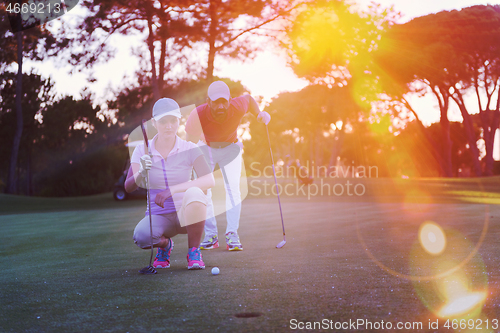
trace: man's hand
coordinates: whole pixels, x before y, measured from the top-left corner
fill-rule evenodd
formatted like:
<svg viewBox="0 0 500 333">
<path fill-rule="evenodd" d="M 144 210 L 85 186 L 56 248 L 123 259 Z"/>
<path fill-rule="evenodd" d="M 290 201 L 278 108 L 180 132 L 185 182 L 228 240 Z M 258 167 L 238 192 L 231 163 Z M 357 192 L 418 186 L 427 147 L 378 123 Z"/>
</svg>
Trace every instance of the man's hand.
<svg viewBox="0 0 500 333">
<path fill-rule="evenodd" d="M 271 119 L 271 116 L 265 111 L 263 111 L 259 113 L 257 117 L 257 121 L 258 121 L 265 124 L 267 126 Z"/>
<path fill-rule="evenodd" d="M 171 190 L 167 188 L 166 190 L 157 194 L 155 198 L 155 203 L 162 208 L 164 208 L 164 203 L 168 198 L 172 196 Z"/>
<path fill-rule="evenodd" d="M 140 158 L 140 166 L 139 173 L 144 177 L 146 177 L 148 171 L 151 169 L 152 165 L 152 161 L 150 156 L 146 154 Z"/>
</svg>

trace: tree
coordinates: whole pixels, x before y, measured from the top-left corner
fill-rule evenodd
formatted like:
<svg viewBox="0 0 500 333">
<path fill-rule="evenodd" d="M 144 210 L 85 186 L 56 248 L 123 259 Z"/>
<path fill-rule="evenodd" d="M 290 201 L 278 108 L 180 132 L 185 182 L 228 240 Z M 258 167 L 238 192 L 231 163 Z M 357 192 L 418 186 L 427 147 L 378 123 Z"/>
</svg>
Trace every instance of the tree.
<svg viewBox="0 0 500 333">
<path fill-rule="evenodd" d="M 117 141 L 114 136 L 118 126 L 100 112 L 100 108 L 93 106 L 89 96 L 84 96 L 79 101 L 67 96 L 56 101 L 52 82 L 35 74 L 23 74 L 22 84 L 23 132 L 19 147 L 18 162 L 16 170 L 17 183 L 15 193 L 30 195 L 74 195 L 93 194 L 111 190 L 113 184 L 122 170 L 127 151 L 122 141 Z M 17 74 L 9 72 L 2 74 L 0 85 L 0 141 L 4 144 L 0 145 L 0 156 L 10 156 L 15 132 L 16 104 Z M 3 158 L 0 162 L 0 178 L 4 179 L 4 175 L 8 174 L 9 160 Z"/>
<path fill-rule="evenodd" d="M 272 37 L 276 37 L 276 32 L 271 32 L 268 30 L 263 30 L 264 27 L 277 20 L 283 18 L 287 18 L 293 10 L 301 6 L 305 1 L 295 1 L 249 0 L 233 0 L 229 1 L 215 0 L 205 0 L 198 3 L 198 10 L 195 15 L 203 27 L 203 42 L 208 43 L 208 54 L 206 72 L 206 80 L 210 83 L 213 79 L 214 63 L 216 55 L 228 58 L 236 58 L 243 60 L 249 57 L 262 48 L 263 43 L 252 41 L 244 37 L 254 34 L 261 36 Z M 245 24 L 241 26 L 243 19 Z"/>
<path fill-rule="evenodd" d="M 353 99 L 347 87 L 335 87 L 329 88 L 324 85 L 310 85 L 297 92 L 288 92 L 282 93 L 271 102 L 266 108 L 273 118 L 273 126 L 269 128 L 273 139 L 273 143 L 276 147 L 279 156 L 290 155 L 292 159 L 301 159 L 332 167 L 337 163 L 337 157 L 341 154 L 342 146 L 348 124 L 357 119 L 362 110 Z M 250 126 L 250 131 L 255 148 L 264 143 L 266 134 L 259 140 L 257 124 Z M 248 147 L 249 154 L 257 153 L 253 147 Z"/>
<path fill-rule="evenodd" d="M 482 173 L 474 127 L 474 122 L 464 96 L 472 89 L 476 95 L 486 149 L 485 166 L 485 175 L 491 175 L 493 166 L 492 152 L 495 132 L 500 122 L 499 104 L 492 106 L 493 96 L 498 89 L 497 96 L 500 96 L 499 66 L 500 50 L 500 6 L 474 6 L 457 11 L 445 11 L 421 17 L 404 24 L 394 26 L 380 43 L 378 62 L 383 73 L 392 81 L 403 90 L 424 93 L 431 92 L 436 96 L 440 109 L 444 163 L 444 168 L 448 177 L 451 172 L 451 150 L 450 127 L 447 115 L 450 99 L 457 104 L 462 114 L 465 134 L 469 142 L 475 176 L 480 176 Z M 420 86 L 414 82 L 421 82 Z"/>
<path fill-rule="evenodd" d="M 457 74 L 457 81 L 453 86 L 451 97 L 457 103 L 463 117 L 468 137 L 472 137 L 473 120 L 471 116 L 471 108 L 466 105 L 465 95 L 469 90 L 474 90 L 478 105 L 477 110 L 481 119 L 482 137 L 485 142 L 486 155 L 484 159 L 484 173 L 488 176 L 493 175 L 493 149 L 495 133 L 500 123 L 500 5 L 494 6 L 475 6 L 463 9 L 458 12 L 452 12 L 453 18 L 460 19 L 461 23 L 454 27 L 457 38 L 455 47 L 462 67 L 454 63 L 454 69 Z M 496 104 L 492 104 L 496 98 Z"/>
<path fill-rule="evenodd" d="M 352 108 L 356 108 L 357 112 L 364 111 L 366 116 L 370 109 L 373 98 L 369 95 L 374 88 L 369 85 L 373 82 L 368 80 L 371 63 L 370 55 L 374 49 L 382 31 L 393 21 L 393 15 L 391 11 L 383 10 L 376 6 L 372 6 L 365 12 L 357 12 L 354 7 L 343 1 L 332 1 L 325 0 L 317 2 L 310 3 L 299 10 L 297 15 L 292 19 L 286 39 L 284 43 L 289 52 L 289 64 L 296 74 L 314 84 L 321 84 L 331 87 L 346 88 L 339 91 L 346 95 L 343 99 Z M 332 148 L 329 165 L 332 166 L 340 151 L 343 140 L 343 130 L 341 126 L 340 134 Z M 352 116 L 350 121 L 358 121 L 359 117 Z M 342 112 L 333 107 L 330 112 Z M 325 126 L 330 126 L 331 122 L 326 122 Z"/>
<path fill-rule="evenodd" d="M 443 176 L 452 177 L 450 127 L 448 117 L 449 102 L 451 97 L 446 83 L 450 75 L 445 64 L 448 60 L 443 55 L 447 54 L 451 56 L 450 45 L 442 41 L 432 41 L 435 26 L 430 26 L 427 20 L 419 18 L 404 24 L 392 26 L 380 41 L 379 46 L 374 56 L 377 64 L 377 73 L 382 84 L 384 93 L 394 99 L 399 100 L 413 113 L 422 133 L 427 140 L 428 145 L 441 166 Z M 439 106 L 440 112 L 441 137 L 439 146 L 425 129 L 417 113 L 404 96 L 409 93 L 421 95 L 430 92 L 435 96 Z M 416 80 L 422 84 L 415 84 Z"/>
<path fill-rule="evenodd" d="M 186 67 L 185 54 L 181 49 L 192 47 L 195 41 L 200 40 L 201 27 L 188 17 L 192 7 L 196 3 L 190 0 L 186 1 L 157 1 L 117 0 L 111 1 L 95 0 L 85 0 L 82 4 L 90 13 L 77 28 L 80 37 L 73 44 L 72 52 L 69 62 L 79 68 L 87 68 L 99 61 L 106 60 L 112 56 L 113 52 L 106 43 L 111 36 L 116 33 L 127 35 L 135 32 L 142 33 L 146 32 L 145 43 L 149 52 L 149 66 L 148 70 L 153 93 L 156 99 L 160 98 L 160 92 L 163 86 L 166 73 L 179 63 L 183 64 L 187 73 L 191 69 Z"/>
<path fill-rule="evenodd" d="M 17 167 L 18 156 L 23 127 L 22 97 L 23 57 L 23 48 L 22 25 L 21 14 L 19 13 L 15 24 L 18 30 L 16 34 L 17 48 L 17 62 L 18 66 L 16 90 L 15 92 L 16 100 L 16 130 L 13 141 L 9 171 L 9 177 L 7 191 L 9 193 L 15 193 L 17 184 L 15 175 Z"/>
<path fill-rule="evenodd" d="M 7 159 L 3 160 L 0 166 L 0 173 L 16 177 L 15 187 L 8 190 L 12 193 L 18 193 L 20 188 L 19 179 L 18 175 L 22 176 L 25 181 L 26 186 L 22 188 L 22 193 L 32 194 L 32 179 L 34 159 L 33 154 L 37 152 L 39 136 L 38 128 L 40 124 L 39 121 L 41 114 L 47 105 L 53 98 L 52 83 L 48 80 L 43 80 L 39 75 L 33 74 L 23 74 L 21 90 L 22 88 L 23 95 L 21 100 L 22 114 L 22 120 L 18 121 L 18 102 L 16 92 L 21 85 L 18 82 L 18 75 L 10 72 L 5 72 L 2 76 L 2 80 L 0 84 L 0 90 L 2 98 L 0 102 L 0 139 L 3 144 L 0 149 L 0 156 L 12 156 L 12 150 L 16 148 L 13 144 L 16 132 L 21 130 L 23 134 L 17 146 L 16 169 L 13 175 L 11 167 L 12 162 Z M 23 124 L 21 129 L 13 124 Z"/>
<path fill-rule="evenodd" d="M 234 58 L 245 59 L 258 48 L 255 44 L 251 45 L 240 40 L 245 36 L 284 15 L 290 10 L 288 2 L 278 1 L 276 6 L 272 0 L 254 0 L 250 1 L 236 0 L 227 1 L 215 0 L 196 1 L 188 0 L 153 1 L 121 0 L 106 1 L 100 0 L 87 0 L 83 2 L 90 14 L 76 29 L 81 33 L 72 50 L 81 50 L 71 54 L 71 63 L 80 68 L 86 68 L 101 60 L 105 60 L 112 56 L 112 51 L 106 43 L 109 37 L 116 33 L 127 35 L 135 32 L 147 34 L 146 43 L 149 55 L 149 67 L 142 70 L 147 71 L 155 100 L 159 98 L 169 72 L 176 73 L 174 77 L 169 77 L 173 86 L 178 81 L 195 78 L 212 80 L 215 56 L 219 55 Z M 199 57 L 207 45 L 208 57 L 206 62 L 200 64 Z M 177 69 L 181 65 L 181 74 Z"/>
<path fill-rule="evenodd" d="M 343 1 L 335 0 L 323 0 L 318 2 L 311 3 L 304 7 L 291 21 L 286 39 L 284 43 L 290 54 L 290 65 L 296 74 L 312 82 L 318 83 L 322 82 L 333 85 L 345 85 L 353 76 L 366 73 L 371 62 L 369 55 L 375 48 L 382 32 L 393 22 L 396 16 L 389 10 L 383 10 L 378 6 L 370 6 L 366 12 L 356 11 L 353 6 Z"/>
<path fill-rule="evenodd" d="M 109 118 L 103 117 L 99 107 L 94 107 L 89 96 L 84 96 L 79 101 L 67 95 L 46 108 L 42 114 L 42 121 L 38 129 L 38 167 L 36 176 L 37 194 L 47 196 L 73 196 L 94 194 L 112 190 L 113 185 L 120 175 L 126 159 L 127 150 L 122 140 L 116 140 L 116 134 L 120 127 Z"/>
<path fill-rule="evenodd" d="M 55 40 L 49 31 L 45 27 L 41 26 L 42 21 L 49 19 L 52 13 L 44 14 L 44 17 L 40 17 L 30 11 L 25 15 L 20 12 L 7 16 L 3 15 L 0 19 L 0 31 L 2 51 L 0 58 L 0 69 L 3 70 L 9 65 L 16 62 L 18 66 L 17 73 L 17 87 L 14 96 L 16 96 L 16 131 L 13 138 L 7 186 L 7 193 L 16 193 L 17 181 L 16 175 L 17 171 L 18 156 L 21 142 L 23 127 L 23 115 L 22 104 L 23 93 L 22 89 L 23 85 L 22 81 L 23 75 L 23 58 L 27 56 L 31 59 L 35 60 L 39 60 L 44 57 L 55 55 L 52 51 L 55 45 L 61 47 L 67 43 L 67 38 L 62 38 L 59 40 Z M 0 8 L 6 11 L 6 3 L 1 3 Z M 15 5 L 21 5 L 23 1 L 17 0 Z M 14 2 L 9 3 L 14 6 Z"/>
</svg>

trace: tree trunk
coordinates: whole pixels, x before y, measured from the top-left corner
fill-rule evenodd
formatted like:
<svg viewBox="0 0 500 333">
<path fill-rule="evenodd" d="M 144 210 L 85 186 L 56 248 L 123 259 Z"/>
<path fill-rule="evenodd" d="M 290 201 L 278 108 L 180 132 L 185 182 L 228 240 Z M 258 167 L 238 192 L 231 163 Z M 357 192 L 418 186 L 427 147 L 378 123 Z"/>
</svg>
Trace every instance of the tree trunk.
<svg viewBox="0 0 500 333">
<path fill-rule="evenodd" d="M 491 140 L 492 144 L 491 149 L 491 169 L 493 175 L 494 164 L 493 155 L 493 153 L 495 138 L 497 130 L 500 126 L 500 87 L 498 87 L 497 100 L 495 109 L 493 113 L 493 118 L 491 132 Z"/>
<path fill-rule="evenodd" d="M 337 159 L 340 154 L 340 150 L 343 144 L 344 138 L 345 136 L 344 127 L 343 125 L 341 130 L 339 130 L 338 136 L 336 136 L 337 140 L 336 141 L 334 136 L 334 138 L 332 148 L 332 154 L 331 152 L 329 163 L 328 170 L 330 170 L 335 166 L 337 165 Z"/>
<path fill-rule="evenodd" d="M 158 78 L 156 70 L 156 63 L 154 51 L 155 51 L 154 45 L 154 41 L 155 37 L 154 37 L 152 17 L 150 11 L 148 11 L 148 31 L 149 29 L 148 43 L 150 54 L 151 69 L 152 77 L 152 87 L 154 99 L 156 102 L 160 97 L 160 93 L 158 85 Z"/>
<path fill-rule="evenodd" d="M 161 38 L 161 51 L 159 67 L 158 80 L 158 90 L 161 96 L 163 88 L 164 84 L 165 67 L 166 55 L 166 38 L 162 33 Z"/>
<path fill-rule="evenodd" d="M 453 177 L 452 164 L 452 157 L 451 159 L 452 151 L 452 142 L 450 138 L 450 123 L 448 118 L 449 100 L 450 96 L 446 88 L 442 89 L 442 88 L 436 85 L 430 85 L 431 88 L 438 101 L 439 106 L 440 110 L 440 122 L 442 138 L 442 158 L 441 167 L 443 176 L 448 177 Z"/>
<path fill-rule="evenodd" d="M 206 77 L 209 84 L 214 80 L 213 79 L 214 63 L 216 51 L 215 43 L 217 32 L 218 21 L 217 12 L 217 0 L 211 0 L 209 7 L 209 14 L 211 19 L 209 29 L 208 41 L 209 43 L 209 49 L 207 69 L 207 73 Z"/>
<path fill-rule="evenodd" d="M 322 157 L 321 155 L 322 151 L 321 146 L 322 148 L 321 136 L 319 132 L 316 132 L 315 141 L 315 171 L 317 172 L 319 168 L 322 164 Z M 316 176 L 319 177 L 319 174 Z"/>
<path fill-rule="evenodd" d="M 470 153 L 471 153 L 474 174 L 478 177 L 482 176 L 482 172 L 480 163 L 479 158 L 479 150 L 477 146 L 477 142 L 474 133 L 473 123 L 470 114 L 468 113 L 463 101 L 462 97 L 458 92 L 456 97 L 452 97 L 459 107 L 463 118 L 463 123 L 468 141 Z"/>
<path fill-rule="evenodd" d="M 25 193 L 29 196 L 31 196 L 33 192 L 32 185 L 32 171 L 31 164 L 32 166 L 31 155 L 32 155 L 31 150 L 32 150 L 31 147 L 28 151 L 27 160 L 26 171 L 26 175 L 27 189 L 26 187 L 27 193 Z"/>
<path fill-rule="evenodd" d="M 447 115 L 449 103 L 449 99 L 445 97 L 444 103 L 440 109 L 440 121 L 442 136 L 442 141 L 443 163 L 442 167 L 445 177 L 453 177 L 452 166 L 452 151 L 451 153 L 452 147 L 452 142 L 450 138 L 450 123 Z"/>
<path fill-rule="evenodd" d="M 309 164 L 309 168 L 312 167 L 314 159 L 314 132 L 310 131 L 309 134 Z"/>
<path fill-rule="evenodd" d="M 9 171 L 9 175 L 7 193 L 13 194 L 17 192 L 17 179 L 16 174 L 18 157 L 23 128 L 22 101 L 22 76 L 23 54 L 22 24 L 22 23 L 20 14 L 17 19 L 18 30 L 17 35 L 17 47 L 18 69 L 16 87 L 16 116 L 17 124 L 12 147 Z"/>
<path fill-rule="evenodd" d="M 484 158 L 485 160 L 485 167 L 484 174 L 487 176 L 493 176 L 493 171 L 494 161 L 493 156 L 494 140 L 497 128 L 499 127 L 500 117 L 500 111 L 496 110 L 486 110 L 480 112 L 480 116 L 482 124 L 483 131 L 483 135 L 485 143 L 486 154 Z"/>
<path fill-rule="evenodd" d="M 171 18 L 169 13 L 165 13 L 167 10 L 165 2 L 161 0 L 160 3 L 161 8 L 158 14 L 162 23 L 158 33 L 160 40 L 160 57 L 159 62 L 158 85 L 158 90 L 160 95 L 163 96 L 164 79 L 166 70 L 165 67 L 167 48 L 167 44 L 166 42 L 169 35 L 169 30 L 168 26 L 166 22 L 170 22 Z"/>
<path fill-rule="evenodd" d="M 440 152 L 437 148 L 438 146 L 432 138 L 421 121 L 417 113 L 411 106 L 407 100 L 403 98 L 403 103 L 412 113 L 415 116 L 417 124 L 418 124 L 422 134 L 424 136 L 430 147 L 431 152 L 433 156 L 438 163 L 439 169 L 440 167 L 439 174 L 441 175 L 445 175 L 445 170 L 444 166 L 445 164 L 444 160 L 441 156 Z"/>
</svg>

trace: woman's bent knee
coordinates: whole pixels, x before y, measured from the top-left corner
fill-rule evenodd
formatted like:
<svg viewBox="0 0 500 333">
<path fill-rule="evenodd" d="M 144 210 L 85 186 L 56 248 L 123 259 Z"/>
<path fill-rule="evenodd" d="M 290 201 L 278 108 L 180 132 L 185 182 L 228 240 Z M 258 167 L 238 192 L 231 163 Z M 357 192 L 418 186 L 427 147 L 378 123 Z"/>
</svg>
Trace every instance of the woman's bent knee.
<svg viewBox="0 0 500 333">
<path fill-rule="evenodd" d="M 200 188 L 196 187 L 192 187 L 187 190 L 186 191 L 184 195 L 184 205 L 188 205 L 194 202 L 198 202 L 204 204 L 205 206 L 208 205 L 208 201 L 207 196 Z"/>
<path fill-rule="evenodd" d="M 149 230 L 145 230 L 138 228 L 137 227 L 134 231 L 133 240 L 134 238 L 134 243 L 138 246 L 143 249 L 147 249 L 151 248 L 151 237 L 150 232 Z"/>
</svg>

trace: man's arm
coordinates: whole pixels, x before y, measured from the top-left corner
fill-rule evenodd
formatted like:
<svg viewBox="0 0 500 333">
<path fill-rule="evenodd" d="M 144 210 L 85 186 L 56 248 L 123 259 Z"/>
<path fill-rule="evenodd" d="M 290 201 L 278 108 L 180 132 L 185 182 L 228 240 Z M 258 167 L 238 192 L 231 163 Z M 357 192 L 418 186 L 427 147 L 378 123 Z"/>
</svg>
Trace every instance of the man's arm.
<svg viewBox="0 0 500 333">
<path fill-rule="evenodd" d="M 186 136 L 186 140 L 194 143 L 198 143 L 200 139 L 202 131 L 201 125 L 198 113 L 196 107 L 190 114 L 186 122 L 186 128 L 185 126 Z"/>
<path fill-rule="evenodd" d="M 188 133 L 186 133 L 186 141 L 189 141 L 194 143 L 198 143 L 200 139 L 200 136 L 192 135 Z"/>
<path fill-rule="evenodd" d="M 257 103 L 254 98 L 250 95 L 246 94 L 248 95 L 243 95 L 247 100 L 249 102 L 248 111 L 256 117 L 258 116 L 261 111 Z"/>
<path fill-rule="evenodd" d="M 249 102 L 248 111 L 249 112 L 256 116 L 258 121 L 267 125 L 271 119 L 270 115 L 266 112 L 265 111 L 261 111 L 257 103 L 253 97 L 249 95 L 244 95 L 244 96 L 248 101 Z"/>
</svg>

